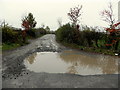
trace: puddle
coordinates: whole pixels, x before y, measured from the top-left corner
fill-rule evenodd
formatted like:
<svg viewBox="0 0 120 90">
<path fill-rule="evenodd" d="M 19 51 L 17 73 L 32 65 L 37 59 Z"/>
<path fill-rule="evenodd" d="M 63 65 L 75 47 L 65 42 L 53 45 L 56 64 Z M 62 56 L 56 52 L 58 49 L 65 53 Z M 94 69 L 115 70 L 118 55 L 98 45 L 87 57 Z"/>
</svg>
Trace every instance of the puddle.
<svg viewBox="0 0 120 90">
<path fill-rule="evenodd" d="M 119 58 L 112 56 L 108 56 L 95 54 L 91 54 L 83 52 L 76 51 L 72 50 L 68 50 L 60 53 L 54 52 L 38 52 L 31 55 L 27 57 L 24 61 L 24 63 L 27 69 L 31 71 L 37 72 L 41 72 L 56 73 L 67 73 L 83 75 L 88 75 L 105 74 L 118 74 L 118 60 Z"/>
</svg>

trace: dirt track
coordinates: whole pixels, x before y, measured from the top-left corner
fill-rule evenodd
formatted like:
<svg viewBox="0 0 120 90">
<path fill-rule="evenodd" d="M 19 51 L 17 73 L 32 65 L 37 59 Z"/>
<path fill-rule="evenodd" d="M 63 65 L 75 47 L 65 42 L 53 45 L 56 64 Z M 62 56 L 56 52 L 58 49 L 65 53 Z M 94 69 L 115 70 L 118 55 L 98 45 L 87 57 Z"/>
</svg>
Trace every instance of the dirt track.
<svg viewBox="0 0 120 90">
<path fill-rule="evenodd" d="M 24 58 L 31 54 L 38 51 L 55 51 L 59 52 L 68 48 L 66 48 L 58 44 L 55 40 L 55 35 L 51 34 L 49 34 L 35 40 L 32 40 L 30 41 L 31 43 L 27 45 L 16 49 L 11 51 L 3 52 L 2 64 L 3 76 L 2 80 L 3 80 L 2 84 L 3 88 L 117 88 L 118 86 L 118 75 L 97 75 L 89 76 L 91 75 L 85 76 L 77 75 L 65 74 L 61 74 L 43 73 L 45 72 L 38 73 L 32 72 L 26 69 L 23 63 Z"/>
</svg>

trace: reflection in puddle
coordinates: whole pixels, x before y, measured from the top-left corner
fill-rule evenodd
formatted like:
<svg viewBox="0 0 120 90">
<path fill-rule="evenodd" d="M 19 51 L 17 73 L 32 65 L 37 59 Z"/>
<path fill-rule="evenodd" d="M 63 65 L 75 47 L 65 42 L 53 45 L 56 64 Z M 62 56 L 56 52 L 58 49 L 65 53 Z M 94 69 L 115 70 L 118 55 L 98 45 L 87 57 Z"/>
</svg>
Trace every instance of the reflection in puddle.
<svg viewBox="0 0 120 90">
<path fill-rule="evenodd" d="M 117 74 L 118 72 L 118 60 L 119 58 L 112 56 L 99 55 L 95 54 L 96 55 L 91 54 L 91 55 L 87 53 L 80 52 L 78 51 L 68 50 L 60 53 L 54 52 L 38 52 L 31 55 L 25 59 L 25 62 L 26 68 L 32 71 L 37 72 L 41 72 L 58 73 L 68 73 L 84 75 L 88 75 L 103 74 Z"/>
<path fill-rule="evenodd" d="M 35 58 L 37 54 L 38 53 L 33 53 L 32 55 L 27 58 L 28 62 L 31 64 L 33 64 L 35 60 Z"/>
</svg>

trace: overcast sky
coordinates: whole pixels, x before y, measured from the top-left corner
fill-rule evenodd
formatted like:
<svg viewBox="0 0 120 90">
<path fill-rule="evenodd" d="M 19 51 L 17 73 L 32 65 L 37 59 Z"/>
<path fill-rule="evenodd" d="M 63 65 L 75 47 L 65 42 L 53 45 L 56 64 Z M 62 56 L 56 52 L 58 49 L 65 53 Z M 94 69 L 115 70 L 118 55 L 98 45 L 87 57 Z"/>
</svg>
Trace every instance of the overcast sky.
<svg viewBox="0 0 120 90">
<path fill-rule="evenodd" d="M 111 1 L 113 5 L 113 8 L 116 20 L 118 19 L 118 1 L 120 0 L 0 0 L 0 19 L 1 21 L 5 20 L 8 23 L 14 27 L 21 28 L 21 19 L 25 16 L 30 12 L 33 13 L 33 17 L 34 15 L 36 22 L 37 20 L 37 26 L 35 27 L 41 27 L 42 24 L 46 25 L 44 26 L 48 26 L 52 29 L 50 30 L 56 30 L 58 27 L 59 26 L 57 21 L 59 18 L 62 19 L 62 24 L 64 24 L 70 22 L 69 17 L 68 19 L 67 13 L 69 12 L 70 8 L 74 7 L 78 5 L 83 5 L 82 11 L 82 15 L 79 19 L 81 22 L 81 24 L 85 24 L 89 26 L 104 26 L 104 27 L 108 25 L 106 22 L 102 21 L 100 14 L 101 11 L 105 9 L 107 9 L 108 3 Z"/>
</svg>

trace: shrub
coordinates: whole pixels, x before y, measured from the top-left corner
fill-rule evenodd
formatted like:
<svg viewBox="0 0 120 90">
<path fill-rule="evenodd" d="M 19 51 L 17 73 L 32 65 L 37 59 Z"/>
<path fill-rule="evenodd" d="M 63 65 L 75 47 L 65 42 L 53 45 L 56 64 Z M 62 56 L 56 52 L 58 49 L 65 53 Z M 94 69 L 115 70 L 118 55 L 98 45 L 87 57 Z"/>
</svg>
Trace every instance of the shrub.
<svg viewBox="0 0 120 90">
<path fill-rule="evenodd" d="M 78 30 L 74 28 L 68 23 L 69 24 L 64 25 L 57 30 L 56 33 L 56 37 L 58 41 L 69 43 L 73 43 L 81 46 L 96 47 L 100 47 L 105 46 L 105 40 L 107 39 L 105 33 L 95 31 L 95 30 L 88 27 L 84 27 L 83 31 Z M 101 43 L 101 45 L 98 44 Z"/>
<path fill-rule="evenodd" d="M 44 35 L 48 33 L 48 31 L 47 31 L 43 28 L 39 28 L 35 29 L 31 29 L 27 31 L 27 35 L 34 38 L 38 37 L 42 35 Z"/>
<path fill-rule="evenodd" d="M 35 39 L 36 35 L 36 29 L 31 29 L 27 31 L 27 35 L 31 37 L 34 37 Z"/>
<path fill-rule="evenodd" d="M 43 28 L 39 28 L 40 35 L 41 34 L 43 35 L 47 33 L 47 31 Z"/>
<path fill-rule="evenodd" d="M 56 32 L 56 36 L 57 40 L 65 42 L 73 43 L 73 41 L 74 37 L 73 39 L 74 31 L 73 33 L 74 28 L 70 26 L 72 25 L 68 24 L 65 24 L 67 25 L 64 25 L 57 30 Z"/>
<path fill-rule="evenodd" d="M 20 33 L 16 31 L 15 31 L 10 27 L 3 27 L 2 30 L 2 42 L 5 43 L 20 43 L 22 39 L 22 37 Z"/>
</svg>

